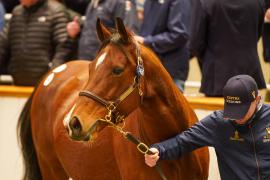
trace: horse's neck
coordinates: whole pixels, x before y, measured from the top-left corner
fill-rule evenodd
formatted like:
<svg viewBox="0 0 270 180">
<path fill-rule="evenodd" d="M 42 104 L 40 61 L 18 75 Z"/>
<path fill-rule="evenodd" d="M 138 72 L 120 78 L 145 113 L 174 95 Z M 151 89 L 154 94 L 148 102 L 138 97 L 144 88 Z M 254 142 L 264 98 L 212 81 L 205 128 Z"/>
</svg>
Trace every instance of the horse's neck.
<svg viewBox="0 0 270 180">
<path fill-rule="evenodd" d="M 180 95 L 175 92 L 166 92 L 169 90 L 163 87 L 163 91 L 159 91 L 159 93 L 153 97 L 145 100 L 141 108 L 143 120 L 139 122 L 143 125 L 140 126 L 147 136 L 149 140 L 154 142 L 171 136 L 177 134 L 185 129 L 191 124 L 190 121 L 192 121 L 196 118 L 191 109 L 184 98 Z"/>
<path fill-rule="evenodd" d="M 148 50 L 143 48 L 143 56 L 145 68 L 145 72 L 144 81 L 145 100 L 140 109 L 143 116 L 143 120 L 141 121 L 142 127 L 151 141 L 158 140 L 164 138 L 169 137 L 180 132 L 184 130 L 194 123 L 197 119 L 195 114 L 188 103 L 184 97 L 179 91 L 172 80 L 169 75 L 155 55 Z"/>
</svg>

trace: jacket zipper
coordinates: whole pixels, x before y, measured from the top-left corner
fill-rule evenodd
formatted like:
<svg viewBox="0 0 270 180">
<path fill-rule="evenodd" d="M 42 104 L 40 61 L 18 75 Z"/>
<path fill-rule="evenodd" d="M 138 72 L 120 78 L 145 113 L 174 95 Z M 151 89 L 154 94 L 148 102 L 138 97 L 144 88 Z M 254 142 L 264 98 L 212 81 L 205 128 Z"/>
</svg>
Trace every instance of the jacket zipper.
<svg viewBox="0 0 270 180">
<path fill-rule="evenodd" d="M 260 175 L 260 170 L 257 156 L 256 149 L 255 139 L 254 136 L 251 125 L 249 127 L 252 138 L 253 144 L 254 155 L 257 168 L 257 176 L 258 180 L 261 180 Z"/>
</svg>

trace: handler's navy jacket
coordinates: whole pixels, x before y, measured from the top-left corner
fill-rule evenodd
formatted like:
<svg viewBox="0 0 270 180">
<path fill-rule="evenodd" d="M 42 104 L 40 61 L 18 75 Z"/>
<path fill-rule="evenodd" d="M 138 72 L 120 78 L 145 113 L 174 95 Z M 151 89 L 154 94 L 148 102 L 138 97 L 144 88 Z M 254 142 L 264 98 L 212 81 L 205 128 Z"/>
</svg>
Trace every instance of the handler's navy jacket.
<svg viewBox="0 0 270 180">
<path fill-rule="evenodd" d="M 220 174 L 222 180 L 270 180 L 270 105 L 263 105 L 261 109 L 257 113 L 253 122 L 248 127 L 242 128 L 235 127 L 229 120 L 223 120 L 223 111 L 216 111 L 182 133 L 172 138 L 152 146 L 157 148 L 160 152 L 160 159 L 175 159 L 183 154 L 204 146 L 211 146 L 215 148 L 219 166 Z"/>
</svg>

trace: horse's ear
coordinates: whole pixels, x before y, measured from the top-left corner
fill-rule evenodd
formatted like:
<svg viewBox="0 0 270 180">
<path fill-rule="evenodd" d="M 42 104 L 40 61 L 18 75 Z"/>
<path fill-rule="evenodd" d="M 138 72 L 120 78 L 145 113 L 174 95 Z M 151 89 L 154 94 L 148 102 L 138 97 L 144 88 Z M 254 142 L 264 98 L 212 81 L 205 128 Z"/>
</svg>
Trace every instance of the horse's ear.
<svg viewBox="0 0 270 180">
<path fill-rule="evenodd" d="M 101 42 L 102 42 L 106 39 L 108 39 L 111 35 L 110 31 L 103 25 L 100 19 L 101 18 L 98 18 L 96 24 L 96 28 L 98 37 Z"/>
<path fill-rule="evenodd" d="M 118 17 L 116 19 L 116 28 L 118 32 L 121 36 L 121 37 L 125 43 L 128 43 L 129 41 L 129 35 L 125 27 L 122 19 Z"/>
</svg>

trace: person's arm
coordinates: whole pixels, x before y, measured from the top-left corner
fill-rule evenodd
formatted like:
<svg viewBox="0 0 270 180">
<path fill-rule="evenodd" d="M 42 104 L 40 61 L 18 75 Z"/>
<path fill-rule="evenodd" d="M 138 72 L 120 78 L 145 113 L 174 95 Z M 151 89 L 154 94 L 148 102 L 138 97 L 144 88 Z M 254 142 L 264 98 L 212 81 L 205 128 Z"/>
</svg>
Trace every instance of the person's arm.
<svg viewBox="0 0 270 180">
<path fill-rule="evenodd" d="M 264 17 L 265 22 L 263 24 L 262 33 L 262 37 L 263 53 L 263 58 L 265 62 L 270 62 L 270 8 L 268 9 L 267 10 L 265 14 L 265 19 Z"/>
<path fill-rule="evenodd" d="M 115 1 L 112 1 L 116 3 L 113 5 L 113 13 L 112 11 L 113 15 L 114 20 L 115 18 L 118 17 L 119 17 L 123 19 L 124 21 L 125 17 L 125 0 L 119 0 Z"/>
<path fill-rule="evenodd" d="M 75 43 L 73 39 L 68 36 L 66 28 L 67 24 L 69 20 L 68 14 L 66 12 L 64 8 L 59 8 L 58 11 L 53 14 L 53 23 L 52 27 L 53 43 L 55 51 L 55 53 L 52 59 L 52 66 L 54 67 L 59 65 L 65 62 L 72 52 L 72 44 Z"/>
<path fill-rule="evenodd" d="M 186 153 L 190 152 L 198 148 L 206 146 L 214 146 L 215 144 L 215 133 L 216 125 L 214 119 L 215 117 L 211 115 L 208 116 L 194 125 L 185 131 L 171 138 L 160 143 L 154 144 L 150 147 L 158 149 L 159 153 L 159 159 L 162 160 L 175 159 Z"/>
<path fill-rule="evenodd" d="M 207 15 L 205 9 L 204 9 L 200 0 L 194 1 L 196 0 L 193 0 L 193 7 L 191 12 L 190 39 L 188 43 L 188 46 L 192 55 L 199 57 L 203 54 L 206 47 L 207 39 L 206 41 L 207 31 Z"/>
<path fill-rule="evenodd" d="M 189 37 L 188 26 L 187 28 L 189 21 L 188 15 L 190 8 L 190 1 L 188 0 L 174 0 L 170 6 L 169 9 L 168 20 L 166 25 L 167 27 L 167 31 L 159 34 L 153 35 L 151 35 L 144 37 L 144 44 L 150 47 L 156 52 L 161 53 L 165 53 L 172 50 L 181 48 L 185 46 L 187 41 Z"/>
<path fill-rule="evenodd" d="M 7 68 L 8 63 L 9 59 L 9 37 L 8 39 L 9 35 L 8 36 L 9 32 L 9 23 L 6 23 L 5 27 L 4 27 L 3 31 L 0 32 L 0 68 L 1 66 L 0 70 L 6 70 Z"/>
</svg>

